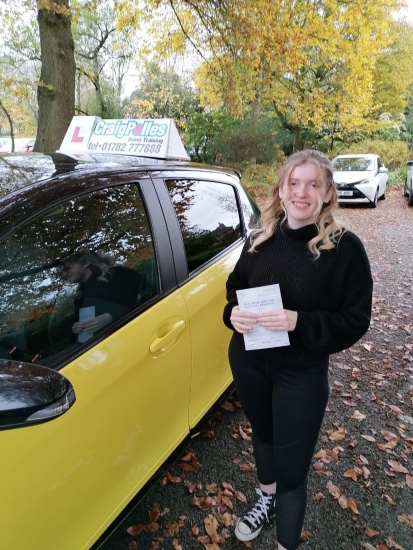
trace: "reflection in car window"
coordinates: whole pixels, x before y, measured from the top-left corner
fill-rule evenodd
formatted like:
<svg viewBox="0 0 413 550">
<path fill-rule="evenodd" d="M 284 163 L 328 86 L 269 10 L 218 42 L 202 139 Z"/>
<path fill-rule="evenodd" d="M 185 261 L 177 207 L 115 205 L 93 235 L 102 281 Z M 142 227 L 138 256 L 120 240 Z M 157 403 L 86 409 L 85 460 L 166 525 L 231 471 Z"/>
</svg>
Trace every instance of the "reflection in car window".
<svg viewBox="0 0 413 550">
<path fill-rule="evenodd" d="M 241 225 L 239 212 L 234 189 L 231 185 L 215 182 L 188 180 L 170 180 L 166 182 L 173 203 L 183 238 L 187 259 L 189 272 L 193 271 L 217 255 L 241 237 Z"/>
<path fill-rule="evenodd" d="M 152 297 L 159 293 L 159 283 L 150 228 L 138 188 L 135 184 L 99 190 L 67 201 L 39 216 L 0 243 L 0 357 L 17 359 L 51 365 L 59 361 L 107 327 Z"/>
<path fill-rule="evenodd" d="M 355 157 L 350 157 L 346 158 L 337 158 L 333 161 L 334 171 L 370 171 L 374 170 L 374 159 L 369 158 Z"/>
</svg>

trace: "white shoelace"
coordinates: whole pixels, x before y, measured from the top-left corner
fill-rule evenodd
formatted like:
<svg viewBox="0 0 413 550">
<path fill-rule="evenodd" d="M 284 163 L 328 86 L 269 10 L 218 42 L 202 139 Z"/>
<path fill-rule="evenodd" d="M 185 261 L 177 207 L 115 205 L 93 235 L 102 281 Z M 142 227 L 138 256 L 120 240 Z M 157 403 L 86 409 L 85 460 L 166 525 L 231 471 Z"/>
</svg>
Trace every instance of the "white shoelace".
<svg viewBox="0 0 413 550">
<path fill-rule="evenodd" d="M 251 510 L 250 512 L 243 517 L 241 521 L 247 520 L 255 527 L 265 516 L 268 521 L 268 513 L 273 499 L 273 495 L 264 496 L 260 488 L 255 488 L 256 492 L 260 497 L 258 501 Z"/>
</svg>

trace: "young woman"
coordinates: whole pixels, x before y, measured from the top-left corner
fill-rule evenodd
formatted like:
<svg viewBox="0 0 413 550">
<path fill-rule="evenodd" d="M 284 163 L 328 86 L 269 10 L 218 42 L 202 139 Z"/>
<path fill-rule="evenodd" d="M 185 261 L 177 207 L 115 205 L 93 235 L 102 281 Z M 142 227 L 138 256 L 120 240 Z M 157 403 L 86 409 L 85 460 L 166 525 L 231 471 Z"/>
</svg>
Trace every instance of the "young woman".
<svg viewBox="0 0 413 550">
<path fill-rule="evenodd" d="M 138 293 L 142 286 L 142 276 L 132 269 L 120 265 L 116 265 L 113 259 L 106 255 L 90 251 L 86 251 L 74 254 L 62 261 L 59 267 L 60 276 L 69 283 L 78 283 L 75 299 L 76 320 L 72 327 L 72 332 L 77 335 L 83 332 L 90 334 L 98 332 L 108 325 L 129 312 L 135 307 Z M 79 312 L 83 307 L 94 306 L 96 315 L 90 319 L 83 321 L 79 321 Z"/>
<path fill-rule="evenodd" d="M 276 516 L 278 550 L 295 550 L 299 544 L 307 500 L 307 476 L 328 400 L 328 369 L 329 355 L 350 347 L 366 333 L 370 323 L 372 296 L 372 280 L 369 262 L 364 248 L 358 237 L 345 229 L 336 221 L 337 195 L 333 182 L 333 167 L 327 156 L 318 151 L 308 150 L 292 154 L 281 169 L 280 176 L 273 189 L 271 202 L 262 213 L 260 226 L 252 232 L 227 283 L 227 304 L 224 311 L 224 323 L 234 331 L 229 348 L 229 357 L 237 392 L 252 428 L 252 439 L 259 486 L 256 490 L 259 500 L 238 521 L 234 532 L 239 540 L 248 541 L 258 536 L 265 523 Z M 280 286 L 284 309 L 257 314 L 239 309 L 236 290 L 276 284 Z M 271 331 L 289 331 L 290 346 L 246 351 L 243 338 L 257 324 Z"/>
</svg>

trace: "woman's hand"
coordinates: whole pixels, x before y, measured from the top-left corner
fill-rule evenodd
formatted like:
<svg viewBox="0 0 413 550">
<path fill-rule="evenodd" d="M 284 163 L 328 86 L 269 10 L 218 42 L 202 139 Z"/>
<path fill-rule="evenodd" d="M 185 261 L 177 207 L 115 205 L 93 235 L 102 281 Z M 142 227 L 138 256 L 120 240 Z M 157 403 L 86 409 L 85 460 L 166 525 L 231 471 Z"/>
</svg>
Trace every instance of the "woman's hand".
<svg viewBox="0 0 413 550">
<path fill-rule="evenodd" d="M 233 326 L 236 331 L 242 334 L 246 334 L 252 330 L 253 326 L 257 321 L 257 314 L 245 311 L 240 310 L 238 305 L 232 308 L 230 320 Z"/>
<path fill-rule="evenodd" d="M 283 310 L 275 310 L 261 313 L 257 315 L 257 323 L 262 326 L 269 330 L 280 331 L 286 331 L 290 332 L 294 330 L 296 326 L 297 322 L 298 315 L 296 311 L 281 309 Z"/>
<path fill-rule="evenodd" d="M 112 317 L 109 313 L 105 313 L 93 318 L 86 321 L 76 322 L 73 324 L 72 329 L 73 333 L 77 334 L 81 332 L 93 333 L 100 330 L 112 322 Z"/>
</svg>

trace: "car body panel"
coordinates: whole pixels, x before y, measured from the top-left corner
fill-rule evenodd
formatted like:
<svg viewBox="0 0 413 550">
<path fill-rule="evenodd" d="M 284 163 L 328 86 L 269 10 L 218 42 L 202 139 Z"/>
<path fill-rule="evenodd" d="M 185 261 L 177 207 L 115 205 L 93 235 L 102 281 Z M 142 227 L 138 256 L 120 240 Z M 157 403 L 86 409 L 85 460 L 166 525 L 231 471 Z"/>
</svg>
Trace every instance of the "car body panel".
<svg viewBox="0 0 413 550">
<path fill-rule="evenodd" d="M 222 392 L 222 388 L 226 388 L 232 382 L 232 376 L 228 362 L 228 345 L 232 333 L 216 320 L 221 319 L 226 297 L 222 293 L 222 289 L 241 252 L 243 243 L 239 243 L 231 252 L 185 284 L 181 288 L 187 308 L 190 321 L 192 346 L 193 351 L 192 360 L 191 396 L 189 412 L 189 422 L 192 429 Z"/>
<path fill-rule="evenodd" d="M 35 138 L 14 138 L 14 147 L 15 145 L 14 153 L 19 154 L 24 153 L 28 153 L 32 152 L 35 142 Z M 11 138 L 4 143 L 0 147 L 0 154 L 5 155 L 3 154 L 8 154 L 12 152 L 12 145 Z"/>
<path fill-rule="evenodd" d="M 370 154 L 349 154 L 347 155 L 338 155 L 333 161 L 333 166 L 342 163 L 347 166 L 342 170 L 335 170 L 333 176 L 337 188 L 339 204 L 366 204 L 374 206 L 379 198 L 385 198 L 388 178 L 388 171 L 382 163 L 378 155 Z M 355 169 L 358 163 L 365 160 L 371 163 L 371 168 L 361 170 Z M 350 164 L 353 159 L 355 160 L 354 169 Z"/>
<path fill-rule="evenodd" d="M 6 548 L 19 547 L 26 539 L 26 531 L 30 533 L 33 550 L 82 548 L 92 525 L 99 535 L 119 512 L 126 497 L 135 493 L 151 476 L 175 447 L 188 433 L 188 410 L 191 370 L 191 347 L 188 317 L 182 294 L 178 289 L 61 370 L 76 390 L 76 402 L 67 413 L 55 421 L 22 430 L 12 430 L 2 433 L 1 483 L 3 495 L 13 495 L 13 501 L 2 498 L 0 526 L 2 544 Z M 157 353 L 150 353 L 149 347 L 157 337 L 164 335 L 179 320 L 185 321 L 185 329 Z M 48 526 L 39 521 L 26 494 L 29 486 L 34 494 L 41 495 L 41 507 L 47 511 Z M 70 540 L 61 537 L 68 516 L 76 527 L 71 532 Z M 44 450 L 58 448 L 58 456 L 46 456 Z M 25 530 L 18 529 L 24 516 Z M 114 508 L 114 502 L 119 502 L 119 509 Z M 101 517 L 107 517 L 106 521 L 102 526 Z"/>
<path fill-rule="evenodd" d="M 74 387 L 76 401 L 62 416 L 35 426 L 0 431 L 0 482 L 2 489 L 0 512 L 0 547 L 11 548 L 30 546 L 33 550 L 85 550 L 91 547 L 185 438 L 232 381 L 227 352 L 231 332 L 222 325 L 222 311 L 225 301 L 225 283 L 237 260 L 256 213 L 252 202 L 244 193 L 234 172 L 183 163 L 162 163 L 158 166 L 133 166 L 133 158 L 122 167 L 122 160 L 104 167 L 78 166 L 72 162 L 59 160 L 60 171 L 47 164 L 45 180 L 37 170 L 38 183 L 20 182 L 17 155 L 11 157 L 16 166 L 12 176 L 3 178 L 5 195 L 0 198 L 0 245 L 43 213 L 59 210 L 61 204 L 103 189 L 136 184 L 140 191 L 150 225 L 159 270 L 160 292 L 135 310 L 103 330 L 89 342 L 52 364 Z M 166 178 L 192 178 L 233 185 L 239 209 L 244 215 L 240 225 L 238 239 L 210 261 L 192 273 L 188 273 L 185 250 L 178 223 L 165 183 Z M 42 158 L 35 153 L 29 156 L 36 162 Z M 5 169 L 0 160 L 0 178 Z M 27 167 L 26 157 L 21 156 L 22 164 Z"/>
</svg>

